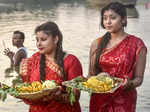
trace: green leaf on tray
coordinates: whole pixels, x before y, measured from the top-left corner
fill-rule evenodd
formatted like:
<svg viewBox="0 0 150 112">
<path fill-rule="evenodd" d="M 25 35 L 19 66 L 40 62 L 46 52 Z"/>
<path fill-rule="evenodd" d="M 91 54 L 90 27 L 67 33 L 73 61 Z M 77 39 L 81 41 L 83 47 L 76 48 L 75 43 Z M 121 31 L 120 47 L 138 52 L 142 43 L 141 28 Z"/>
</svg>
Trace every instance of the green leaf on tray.
<svg viewBox="0 0 150 112">
<path fill-rule="evenodd" d="M 15 88 L 10 87 L 4 84 L 1 84 L 0 93 L 0 100 L 5 101 L 7 97 L 7 94 L 11 94 L 13 96 L 18 96 L 18 94 Z"/>
<path fill-rule="evenodd" d="M 3 89 L 0 89 L 0 94 L 2 102 L 3 100 L 4 102 L 7 97 L 7 92 L 2 90 Z"/>
<path fill-rule="evenodd" d="M 75 96 L 74 93 L 73 88 L 69 87 L 67 87 L 66 90 L 69 95 L 69 100 L 72 106 L 74 103 L 75 102 L 76 102 Z"/>
</svg>

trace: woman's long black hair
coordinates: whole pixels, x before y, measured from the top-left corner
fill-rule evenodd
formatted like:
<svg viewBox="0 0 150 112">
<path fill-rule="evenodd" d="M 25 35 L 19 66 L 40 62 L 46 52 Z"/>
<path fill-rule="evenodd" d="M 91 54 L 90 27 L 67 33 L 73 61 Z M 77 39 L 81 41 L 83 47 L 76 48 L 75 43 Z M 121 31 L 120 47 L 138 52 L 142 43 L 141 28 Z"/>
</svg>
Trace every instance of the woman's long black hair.
<svg viewBox="0 0 150 112">
<path fill-rule="evenodd" d="M 105 30 L 105 27 L 103 21 L 104 17 L 103 19 L 105 11 L 111 10 L 115 12 L 116 13 L 121 16 L 122 20 L 123 19 L 127 17 L 126 9 L 124 5 L 118 2 L 113 2 L 104 7 L 101 11 L 101 25 Z M 98 48 L 97 49 L 95 62 L 94 69 L 94 74 L 96 75 L 101 72 L 102 72 L 102 71 L 99 65 L 99 58 L 104 48 L 106 48 L 106 47 L 108 43 L 111 38 L 111 34 L 108 32 L 106 32 L 106 35 L 105 33 L 101 40 L 98 44 Z M 126 23 L 122 23 L 122 24 L 124 28 L 127 24 L 127 21 L 124 22 Z"/>
<path fill-rule="evenodd" d="M 57 38 L 55 37 L 58 36 L 58 41 L 56 51 L 55 60 L 58 65 L 59 66 L 62 73 L 62 76 L 63 80 L 66 80 L 66 77 L 64 69 L 64 64 L 63 62 L 65 54 L 66 54 L 63 50 L 62 44 L 63 38 L 62 34 L 58 27 L 56 23 L 52 22 L 48 22 L 44 23 L 39 26 L 35 29 L 35 34 L 40 31 L 42 31 L 46 34 L 48 35 L 52 35 L 53 38 Z M 41 53 L 40 60 L 40 80 L 44 81 L 45 79 L 45 56 L 42 54 Z"/>
</svg>

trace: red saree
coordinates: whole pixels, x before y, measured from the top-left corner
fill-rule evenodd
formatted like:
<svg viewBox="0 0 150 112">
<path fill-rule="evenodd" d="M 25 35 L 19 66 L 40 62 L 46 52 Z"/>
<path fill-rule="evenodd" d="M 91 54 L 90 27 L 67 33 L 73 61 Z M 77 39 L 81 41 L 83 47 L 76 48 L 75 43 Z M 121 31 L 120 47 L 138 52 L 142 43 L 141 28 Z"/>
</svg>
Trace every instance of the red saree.
<svg viewBox="0 0 150 112">
<path fill-rule="evenodd" d="M 100 57 L 99 62 L 99 64 L 103 72 L 106 72 L 113 76 L 121 78 L 125 76 L 128 76 L 131 80 L 134 76 L 134 69 L 136 64 L 137 56 L 141 48 L 145 47 L 145 46 L 141 39 L 138 38 L 132 35 L 129 35 L 117 45 L 114 47 L 110 49 L 105 49 Z M 136 89 L 128 91 L 122 90 L 122 88 L 119 88 L 118 90 L 111 94 L 92 94 L 90 101 L 90 112 L 135 112 L 136 110 L 136 104 L 137 94 Z"/>
<path fill-rule="evenodd" d="M 33 102 L 25 101 L 30 107 L 29 112 L 81 112 L 80 106 L 78 101 L 72 106 L 68 103 L 61 103 L 53 99 L 48 102 Z M 23 80 L 30 83 L 34 81 L 40 81 L 39 67 L 40 61 L 40 53 L 36 53 L 30 58 L 24 59 L 22 63 L 21 62 L 21 67 L 20 74 Z M 67 77 L 67 80 L 70 80 L 75 77 L 83 75 L 82 74 L 82 68 L 80 63 L 78 59 L 74 56 L 70 54 L 64 59 L 64 66 Z M 46 72 L 45 80 L 54 80 L 58 83 L 61 84 L 62 80 L 63 81 L 59 74 L 60 74 L 59 68 L 58 67 L 53 61 L 47 60 L 46 59 L 46 63 L 45 74 Z"/>
</svg>

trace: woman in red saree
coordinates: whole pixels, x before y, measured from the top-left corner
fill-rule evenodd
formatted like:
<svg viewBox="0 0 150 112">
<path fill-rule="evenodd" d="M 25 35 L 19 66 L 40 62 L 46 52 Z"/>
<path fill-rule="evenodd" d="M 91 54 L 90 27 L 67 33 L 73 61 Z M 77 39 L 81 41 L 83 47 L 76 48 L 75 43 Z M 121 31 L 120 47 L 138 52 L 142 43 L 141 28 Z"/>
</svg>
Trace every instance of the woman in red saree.
<svg viewBox="0 0 150 112">
<path fill-rule="evenodd" d="M 34 81 L 38 81 L 53 80 L 59 84 L 61 86 L 61 82 L 66 80 L 70 80 L 78 76 L 82 76 L 82 69 L 81 65 L 79 61 L 74 55 L 70 54 L 66 54 L 62 49 L 62 35 L 58 27 L 55 23 L 51 22 L 46 22 L 35 29 L 36 38 L 37 42 L 37 47 L 39 51 L 29 58 L 23 60 L 21 64 L 20 70 L 20 74 L 24 82 L 32 83 Z M 45 96 L 42 98 L 34 100 L 34 101 L 23 99 L 25 103 L 29 105 L 30 106 L 29 111 L 30 112 L 81 112 L 79 101 L 80 93 L 78 90 L 74 90 L 74 92 L 76 99 L 76 101 L 72 106 L 69 101 L 69 97 L 65 89 L 61 88 L 48 96 Z"/>
<path fill-rule="evenodd" d="M 90 112 L 135 112 L 136 110 L 136 102 L 137 96 L 136 87 L 140 86 L 142 83 L 144 74 L 146 59 L 147 50 L 146 47 L 141 39 L 132 35 L 128 34 L 124 32 L 124 28 L 127 24 L 126 10 L 124 6 L 117 2 L 113 2 L 115 3 L 111 3 L 102 9 L 101 16 L 101 26 L 107 30 L 107 32 L 104 36 L 97 39 L 92 43 L 90 51 L 90 59 L 89 76 L 96 75 L 100 73 L 101 72 L 106 72 L 111 76 L 122 78 L 125 80 L 125 84 L 116 91 L 114 93 L 102 94 L 92 94 L 90 101 Z"/>
</svg>

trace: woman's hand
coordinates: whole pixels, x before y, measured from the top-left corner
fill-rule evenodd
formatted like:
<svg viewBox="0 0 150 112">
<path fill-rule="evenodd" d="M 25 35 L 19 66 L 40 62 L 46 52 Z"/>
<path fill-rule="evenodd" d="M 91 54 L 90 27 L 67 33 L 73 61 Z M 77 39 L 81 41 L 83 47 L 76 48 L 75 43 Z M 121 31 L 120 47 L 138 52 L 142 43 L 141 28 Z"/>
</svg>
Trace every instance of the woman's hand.
<svg viewBox="0 0 150 112">
<path fill-rule="evenodd" d="M 124 90 L 130 90 L 134 88 L 132 80 L 131 80 L 126 76 L 124 80 L 123 87 Z"/>
<path fill-rule="evenodd" d="M 61 99 L 61 93 L 62 95 L 61 88 L 59 87 L 55 89 L 49 94 L 50 95 L 45 96 L 42 98 L 44 102 L 46 102 L 52 100 L 52 99 L 59 100 Z"/>
<path fill-rule="evenodd" d="M 66 92 L 62 91 L 62 87 L 59 87 L 55 92 L 54 90 L 51 94 L 50 92 L 50 95 L 44 97 L 43 100 L 45 102 L 49 101 L 53 99 L 62 103 L 70 103 L 69 94 Z M 74 89 L 75 100 L 78 101 L 80 97 L 80 92 L 76 89 Z"/>
<path fill-rule="evenodd" d="M 62 87 L 59 87 L 59 88 L 56 92 L 53 97 L 56 101 L 60 101 L 62 103 L 69 103 L 69 95 L 64 91 Z"/>
</svg>

